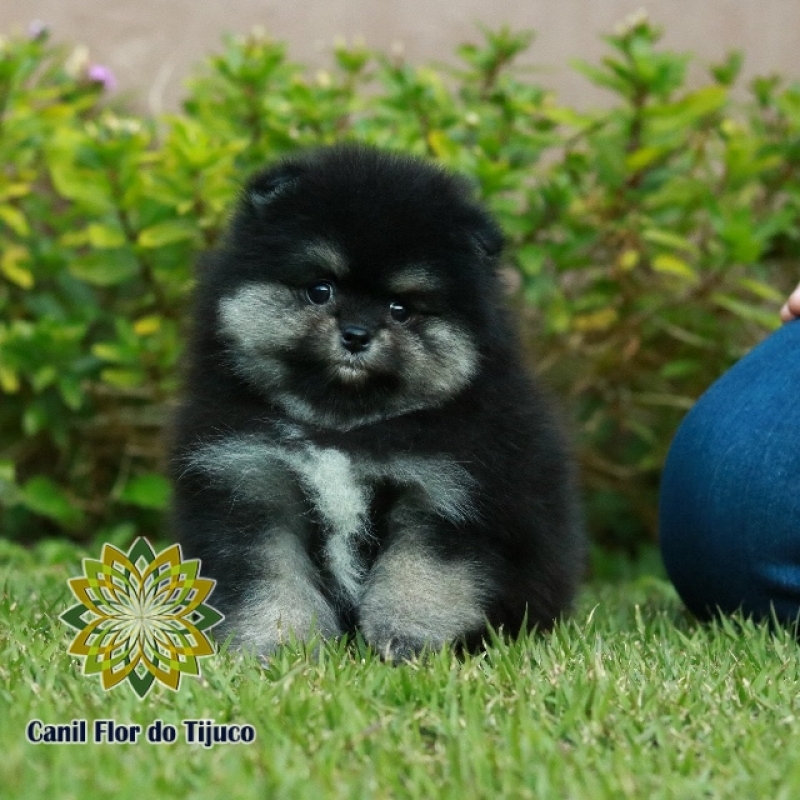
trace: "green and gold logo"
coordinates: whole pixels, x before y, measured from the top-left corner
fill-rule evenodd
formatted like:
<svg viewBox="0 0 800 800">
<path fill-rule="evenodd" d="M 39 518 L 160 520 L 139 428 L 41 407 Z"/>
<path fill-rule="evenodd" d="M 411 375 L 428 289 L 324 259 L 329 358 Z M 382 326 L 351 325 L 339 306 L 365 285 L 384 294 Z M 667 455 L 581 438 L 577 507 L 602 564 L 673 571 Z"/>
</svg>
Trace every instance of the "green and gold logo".
<svg viewBox="0 0 800 800">
<path fill-rule="evenodd" d="M 109 544 L 104 545 L 100 560 L 83 559 L 83 577 L 69 579 L 68 584 L 78 603 L 59 617 L 78 632 L 69 646 L 68 653 L 85 658 L 82 671 L 87 675 L 99 675 L 104 689 L 109 690 L 127 681 L 139 698 L 144 698 L 157 681 L 173 690 L 179 689 L 181 675 L 200 676 L 199 659 L 216 651 L 204 632 L 223 620 L 222 615 L 204 602 L 216 584 L 214 580 L 199 577 L 200 560 L 182 561 L 180 545 L 174 545 L 156 554 L 145 538 L 137 538 L 127 554 Z"/>
</svg>

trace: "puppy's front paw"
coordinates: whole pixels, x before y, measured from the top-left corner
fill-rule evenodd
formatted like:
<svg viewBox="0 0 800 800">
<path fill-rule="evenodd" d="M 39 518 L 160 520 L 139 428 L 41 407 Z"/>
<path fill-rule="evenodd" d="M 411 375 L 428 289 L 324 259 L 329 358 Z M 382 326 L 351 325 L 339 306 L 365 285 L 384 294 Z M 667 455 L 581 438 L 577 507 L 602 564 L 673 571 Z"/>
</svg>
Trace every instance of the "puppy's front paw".
<svg viewBox="0 0 800 800">
<path fill-rule="evenodd" d="M 306 642 L 318 636 L 324 639 L 334 638 L 342 633 L 335 613 L 322 597 L 308 587 L 308 591 L 291 593 L 287 591 L 285 596 L 275 597 L 270 591 L 262 595 L 254 594 L 222 625 L 222 639 L 232 634 L 231 647 L 252 651 L 263 657 L 269 657 L 280 647 L 294 640 Z"/>
<path fill-rule="evenodd" d="M 381 631 L 371 635 L 363 631 L 366 640 L 385 662 L 396 664 L 413 660 L 424 652 L 434 649 L 433 643 L 419 636 L 407 634 L 395 631 L 388 627 L 384 627 Z"/>
<path fill-rule="evenodd" d="M 387 661 L 396 662 L 412 658 L 426 649 L 434 651 L 483 629 L 485 622 L 482 601 L 483 587 L 469 564 L 453 560 L 443 561 L 407 540 L 400 539 L 385 553 L 372 570 L 359 609 L 359 627 L 367 642 Z"/>
</svg>

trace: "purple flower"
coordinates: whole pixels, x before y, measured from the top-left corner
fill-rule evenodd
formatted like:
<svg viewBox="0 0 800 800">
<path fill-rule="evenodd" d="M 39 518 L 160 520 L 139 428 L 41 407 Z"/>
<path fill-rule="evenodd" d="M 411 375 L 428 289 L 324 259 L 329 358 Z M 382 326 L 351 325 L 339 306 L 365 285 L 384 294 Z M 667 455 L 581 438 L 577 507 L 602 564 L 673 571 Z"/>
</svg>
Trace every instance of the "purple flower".
<svg viewBox="0 0 800 800">
<path fill-rule="evenodd" d="M 117 80 L 109 68 L 98 64 L 90 65 L 87 71 L 87 76 L 91 82 L 101 85 L 104 91 L 113 92 L 117 86 Z"/>
<path fill-rule="evenodd" d="M 33 41 L 43 41 L 49 36 L 49 27 L 41 20 L 36 19 L 31 21 L 28 26 L 27 31 L 29 38 Z"/>
</svg>

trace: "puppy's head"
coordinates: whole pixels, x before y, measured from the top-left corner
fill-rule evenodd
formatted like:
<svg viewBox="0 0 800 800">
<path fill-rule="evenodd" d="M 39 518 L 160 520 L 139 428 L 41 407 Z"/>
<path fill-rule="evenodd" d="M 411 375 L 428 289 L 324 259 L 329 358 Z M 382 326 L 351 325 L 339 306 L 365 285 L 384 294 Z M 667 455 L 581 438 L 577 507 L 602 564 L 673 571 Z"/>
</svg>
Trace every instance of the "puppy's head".
<svg viewBox="0 0 800 800">
<path fill-rule="evenodd" d="M 215 297 L 215 325 L 234 368 L 247 382 L 297 420 L 342 430 L 445 403 L 465 388 L 480 369 L 481 340 L 491 326 L 497 303 L 496 258 L 503 244 L 498 228 L 483 210 L 472 201 L 467 185 L 440 169 L 420 161 L 362 147 L 350 146 L 326 149 L 282 163 L 254 177 L 246 187 L 221 258 L 208 277 Z"/>
</svg>

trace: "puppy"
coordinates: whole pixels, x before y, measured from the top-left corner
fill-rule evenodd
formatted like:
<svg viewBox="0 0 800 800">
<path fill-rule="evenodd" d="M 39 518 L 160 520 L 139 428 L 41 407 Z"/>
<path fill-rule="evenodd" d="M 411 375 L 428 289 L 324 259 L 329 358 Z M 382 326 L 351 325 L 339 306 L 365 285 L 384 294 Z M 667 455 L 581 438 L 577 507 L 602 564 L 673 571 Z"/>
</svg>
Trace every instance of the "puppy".
<svg viewBox="0 0 800 800">
<path fill-rule="evenodd" d="M 584 543 L 573 464 L 550 406 L 523 370 L 515 337 L 503 306 L 496 267 L 502 244 L 501 232 L 462 181 L 427 162 L 348 144 L 288 159 L 254 176 L 246 186 L 224 242 L 199 269 L 185 392 L 177 418 L 172 458 L 175 528 L 187 556 L 202 558 L 202 572 L 218 582 L 211 602 L 226 616 L 221 633 L 236 645 L 267 656 L 290 637 L 333 637 L 358 630 L 383 657 L 394 662 L 449 643 L 477 646 L 489 625 L 515 634 L 525 625 L 547 629 L 572 602 L 584 563 Z"/>
</svg>

